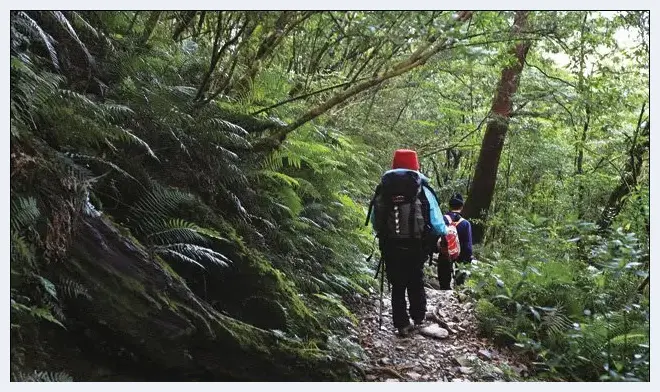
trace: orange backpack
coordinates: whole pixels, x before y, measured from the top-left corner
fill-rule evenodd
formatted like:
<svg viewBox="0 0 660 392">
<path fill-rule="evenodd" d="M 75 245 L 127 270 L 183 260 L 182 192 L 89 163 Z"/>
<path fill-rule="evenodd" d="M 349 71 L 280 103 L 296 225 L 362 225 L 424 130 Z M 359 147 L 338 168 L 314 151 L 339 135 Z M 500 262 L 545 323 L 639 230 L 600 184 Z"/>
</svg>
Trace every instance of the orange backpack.
<svg viewBox="0 0 660 392">
<path fill-rule="evenodd" d="M 447 246 L 439 246 L 440 254 L 446 257 L 449 256 L 450 260 L 454 261 L 459 258 L 460 252 L 460 243 L 457 230 L 457 225 L 463 221 L 462 217 L 456 222 L 454 222 L 449 215 L 445 215 L 449 224 L 447 227 L 447 233 L 446 237 Z"/>
</svg>

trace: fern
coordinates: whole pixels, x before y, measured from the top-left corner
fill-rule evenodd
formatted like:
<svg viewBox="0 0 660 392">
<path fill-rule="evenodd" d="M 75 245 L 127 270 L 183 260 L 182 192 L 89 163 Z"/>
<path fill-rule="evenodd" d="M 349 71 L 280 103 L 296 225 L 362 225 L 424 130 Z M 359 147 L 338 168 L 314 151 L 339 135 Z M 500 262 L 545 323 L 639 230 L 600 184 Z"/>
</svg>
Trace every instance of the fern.
<svg viewBox="0 0 660 392">
<path fill-rule="evenodd" d="M 333 295 L 329 293 L 318 293 L 313 296 L 331 304 L 341 311 L 344 316 L 348 318 L 355 324 L 358 322 L 356 318 L 350 311 L 341 301 L 341 300 L 337 298 Z"/>
<path fill-rule="evenodd" d="M 622 334 L 612 337 L 609 341 L 610 344 L 618 346 L 628 345 L 632 345 L 641 344 L 649 342 L 649 337 L 647 331 L 640 331 L 638 332 L 633 332 Z"/>
<path fill-rule="evenodd" d="M 85 55 L 87 59 L 88 63 L 91 67 L 95 67 L 95 63 L 94 59 L 88 50 L 86 46 L 80 39 L 68 20 L 61 11 L 45 11 L 44 13 L 52 17 L 59 23 L 63 30 L 67 32 L 70 37 L 76 42 Z"/>
<path fill-rule="evenodd" d="M 270 170 L 262 170 L 258 173 L 263 176 L 281 181 L 285 184 L 292 187 L 299 187 L 300 183 L 298 179 L 289 176 L 283 173 Z"/>
<path fill-rule="evenodd" d="M 62 323 L 53 315 L 51 309 L 44 307 L 34 306 L 30 308 L 30 315 L 34 317 L 42 319 L 48 321 L 66 329 Z"/>
<path fill-rule="evenodd" d="M 157 243 L 165 244 L 172 243 L 183 242 L 199 244 L 208 244 L 207 236 L 227 243 L 229 241 L 214 230 L 202 228 L 192 223 L 179 219 L 172 219 L 163 223 L 160 230 L 152 233 L 147 236 Z"/>
<path fill-rule="evenodd" d="M 132 117 L 136 113 L 129 107 L 124 105 L 113 103 L 101 103 L 101 109 L 106 113 L 109 118 L 115 121 L 120 121 L 125 120 Z"/>
<path fill-rule="evenodd" d="M 21 373 L 23 372 L 13 375 L 14 381 L 21 382 L 74 382 L 73 378 L 69 375 L 63 372 L 54 372 L 36 371 L 36 370 L 31 373 Z"/>
<path fill-rule="evenodd" d="M 155 187 L 153 190 L 144 196 L 130 208 L 131 213 L 140 226 L 148 232 L 148 228 L 154 225 L 154 219 L 158 218 L 165 219 L 171 216 L 173 212 L 183 205 L 192 204 L 196 203 L 197 199 L 191 194 L 177 190 L 160 187 Z"/>
<path fill-rule="evenodd" d="M 113 135 L 116 139 L 121 140 L 130 144 L 134 144 L 139 146 L 143 148 L 148 154 L 150 156 L 159 162 L 159 159 L 148 144 L 137 136 L 130 130 L 118 127 L 112 127 L 111 131 Z"/>
<path fill-rule="evenodd" d="M 117 172 L 123 176 L 143 186 L 138 180 L 126 171 L 114 163 L 112 162 L 98 157 L 75 153 L 70 153 L 66 155 L 71 158 L 75 161 L 92 162 L 105 166 Z"/>
<path fill-rule="evenodd" d="M 24 30 L 23 31 L 33 36 L 38 36 L 46 48 L 54 67 L 59 70 L 59 62 L 57 54 L 53 44 L 54 42 L 53 38 L 42 29 L 37 22 L 30 17 L 23 11 L 16 13 L 14 18 L 12 18 L 13 25 Z"/>
<path fill-rule="evenodd" d="M 229 135 L 243 136 L 243 137 L 248 135 L 248 132 L 244 128 L 240 126 L 220 118 L 211 118 L 207 120 L 207 124 L 217 127 L 221 130 L 231 131 L 233 133 L 229 133 Z M 239 139 L 245 142 L 245 139 L 241 138 Z"/>
<path fill-rule="evenodd" d="M 36 277 L 39 281 L 42 287 L 46 292 L 49 295 L 55 300 L 57 301 L 58 300 L 56 287 L 51 281 L 40 275 L 35 274 L 34 277 Z"/>
<path fill-rule="evenodd" d="M 92 297 L 86 287 L 78 282 L 67 278 L 61 278 L 58 284 L 60 292 L 64 298 L 72 298 L 83 297 L 88 300 L 92 300 Z"/>
<path fill-rule="evenodd" d="M 563 314 L 561 308 L 557 308 L 549 312 L 547 312 L 543 315 L 542 320 L 541 326 L 545 328 L 550 335 L 556 336 L 560 336 L 572 327 L 572 323 L 570 319 Z"/>
<path fill-rule="evenodd" d="M 35 224 L 40 215 L 40 212 L 35 198 L 31 197 L 26 198 L 18 197 L 11 201 L 10 216 L 11 229 L 19 233 L 22 230 Z"/>
<path fill-rule="evenodd" d="M 213 264 L 222 267 L 226 267 L 233 262 L 224 255 L 209 248 L 191 244 L 183 243 L 176 243 L 167 245 L 154 247 L 155 252 L 159 253 L 165 256 L 172 256 L 182 261 L 194 264 L 204 269 L 206 268 L 203 264 Z"/>
<path fill-rule="evenodd" d="M 34 251 L 31 245 L 24 237 L 20 236 L 14 231 L 12 229 L 10 240 L 10 260 L 13 269 L 15 264 L 21 264 L 22 268 L 25 264 L 30 269 L 36 269 Z M 11 270 L 15 273 L 22 274 L 18 271 L 15 271 Z"/>
</svg>

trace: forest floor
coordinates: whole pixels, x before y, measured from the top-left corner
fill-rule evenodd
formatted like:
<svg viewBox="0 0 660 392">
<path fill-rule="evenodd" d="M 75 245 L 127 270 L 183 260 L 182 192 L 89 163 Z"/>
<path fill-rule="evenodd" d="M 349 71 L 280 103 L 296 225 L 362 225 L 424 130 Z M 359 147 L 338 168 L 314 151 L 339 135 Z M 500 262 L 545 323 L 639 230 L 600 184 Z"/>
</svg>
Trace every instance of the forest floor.
<svg viewBox="0 0 660 392">
<path fill-rule="evenodd" d="M 440 291 L 427 286 L 427 317 L 422 327 L 406 337 L 399 336 L 392 325 L 390 292 L 386 290 L 383 296 L 383 324 L 379 330 L 379 294 L 375 294 L 358 313 L 360 318 L 359 333 L 359 342 L 367 354 L 367 359 L 361 364 L 366 373 L 366 381 L 409 382 L 422 382 L 426 381 L 449 382 L 524 381 L 528 375 L 528 369 L 523 360 L 507 349 L 495 347 L 491 341 L 477 336 L 474 304 L 469 298 L 454 291 Z M 431 333 L 437 336 L 432 338 Z"/>
</svg>

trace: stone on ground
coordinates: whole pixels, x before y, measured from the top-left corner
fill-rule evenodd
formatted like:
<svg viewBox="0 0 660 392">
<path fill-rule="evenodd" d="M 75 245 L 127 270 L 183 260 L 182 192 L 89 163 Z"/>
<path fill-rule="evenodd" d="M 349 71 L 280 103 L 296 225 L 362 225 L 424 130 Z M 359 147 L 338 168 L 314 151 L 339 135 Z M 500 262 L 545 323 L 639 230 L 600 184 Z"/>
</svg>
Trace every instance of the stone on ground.
<svg viewBox="0 0 660 392">
<path fill-rule="evenodd" d="M 419 332 L 423 335 L 434 338 L 439 339 L 444 339 L 448 337 L 449 336 L 449 332 L 445 329 L 436 324 L 433 324 L 426 327 L 420 329 Z"/>
</svg>

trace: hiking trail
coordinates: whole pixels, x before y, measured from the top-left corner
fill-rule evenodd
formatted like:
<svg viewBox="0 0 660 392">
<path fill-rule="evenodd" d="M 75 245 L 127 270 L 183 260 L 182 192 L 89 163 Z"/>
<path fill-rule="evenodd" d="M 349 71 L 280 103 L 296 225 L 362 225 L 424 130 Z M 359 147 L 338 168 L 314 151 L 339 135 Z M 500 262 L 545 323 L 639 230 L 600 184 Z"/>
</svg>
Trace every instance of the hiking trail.
<svg viewBox="0 0 660 392">
<path fill-rule="evenodd" d="M 358 330 L 359 342 L 367 354 L 367 359 L 360 364 L 365 371 L 367 381 L 412 382 L 435 381 L 444 382 L 521 381 L 529 374 L 522 358 L 518 358 L 508 349 L 495 347 L 493 343 L 486 339 L 477 337 L 474 303 L 470 298 L 454 290 L 440 291 L 426 284 L 427 303 L 427 316 L 422 328 L 405 337 L 399 336 L 392 325 L 390 292 L 386 289 L 383 298 L 383 324 L 379 331 L 379 295 L 377 291 L 359 312 L 360 322 Z M 427 337 L 429 326 L 439 337 Z"/>
</svg>

